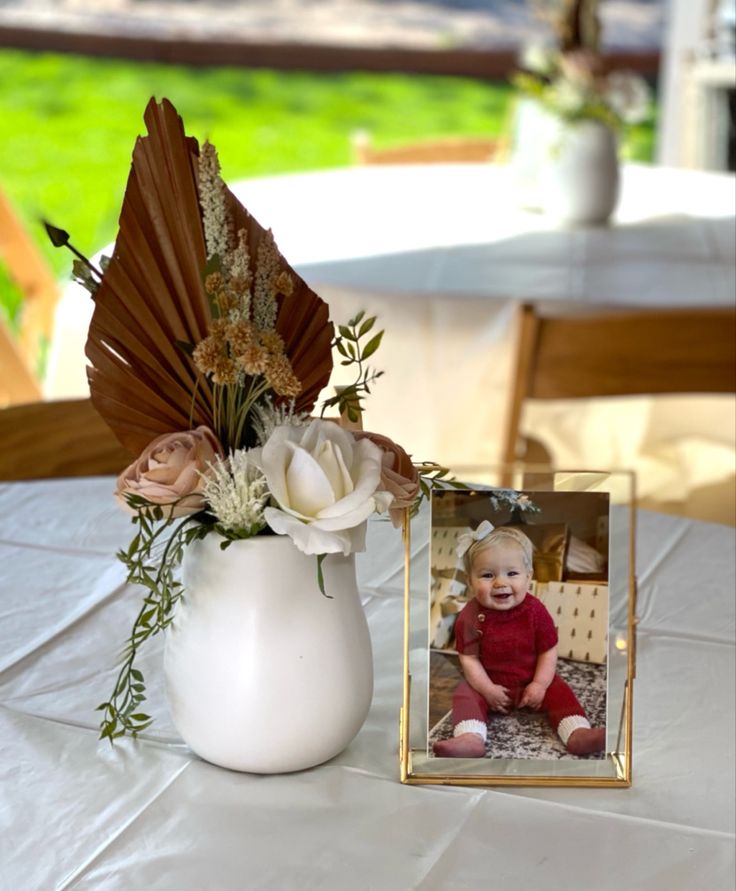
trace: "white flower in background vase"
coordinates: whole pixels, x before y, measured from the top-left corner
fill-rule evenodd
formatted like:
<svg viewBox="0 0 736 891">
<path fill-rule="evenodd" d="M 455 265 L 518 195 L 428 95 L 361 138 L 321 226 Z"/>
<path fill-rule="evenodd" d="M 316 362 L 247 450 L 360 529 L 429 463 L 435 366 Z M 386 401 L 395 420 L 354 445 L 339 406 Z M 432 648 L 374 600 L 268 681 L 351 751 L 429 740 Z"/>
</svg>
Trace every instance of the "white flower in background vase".
<svg viewBox="0 0 736 891">
<path fill-rule="evenodd" d="M 520 94 L 526 98 L 521 102 L 535 102 L 537 121 L 517 129 L 514 152 L 518 167 L 518 159 L 532 158 L 524 171 L 528 180 L 516 181 L 521 206 L 538 206 L 559 222 L 570 225 L 595 225 L 605 223 L 614 211 L 619 196 L 618 134 L 625 125 L 642 121 L 648 113 L 650 96 L 646 82 L 632 71 L 604 74 L 601 57 L 587 49 L 558 54 L 556 64 L 548 71 L 520 71 L 512 79 Z M 544 114 L 554 123 L 540 126 Z M 530 189 L 536 189 L 536 195 L 529 196 Z"/>
<path fill-rule="evenodd" d="M 523 176 L 516 177 L 521 206 L 537 206 L 567 224 L 598 224 L 607 221 L 617 204 L 619 178 L 617 157 L 618 133 L 625 125 L 644 120 L 649 110 L 649 88 L 644 80 L 632 72 L 607 72 L 605 60 L 600 51 L 602 32 L 597 0 L 582 0 L 576 3 L 556 4 L 550 9 L 539 8 L 538 13 L 551 24 L 555 40 L 554 48 L 530 46 L 521 51 L 519 70 L 512 75 L 511 82 L 523 100 L 519 102 L 513 160 Z M 542 111 L 556 122 L 555 129 L 521 124 L 521 116 L 530 117 L 522 102 L 534 102 L 537 107 L 537 120 L 542 121 Z"/>
<path fill-rule="evenodd" d="M 573 80 L 561 80 L 552 84 L 550 88 L 550 100 L 554 105 L 558 114 L 562 118 L 573 118 L 583 114 L 586 103 L 588 99 L 585 87 L 581 82 Z"/>
<path fill-rule="evenodd" d="M 634 73 L 627 71 L 614 71 L 606 77 L 605 95 L 606 101 L 614 112 L 625 123 L 630 124 L 639 123 L 645 119 L 648 112 L 651 96 L 649 88 L 644 80 Z"/>
<path fill-rule="evenodd" d="M 526 46 L 521 50 L 520 63 L 523 69 L 529 71 L 545 76 L 552 73 L 557 63 L 557 52 L 555 48 L 546 44 L 541 44 L 533 43 Z"/>
</svg>

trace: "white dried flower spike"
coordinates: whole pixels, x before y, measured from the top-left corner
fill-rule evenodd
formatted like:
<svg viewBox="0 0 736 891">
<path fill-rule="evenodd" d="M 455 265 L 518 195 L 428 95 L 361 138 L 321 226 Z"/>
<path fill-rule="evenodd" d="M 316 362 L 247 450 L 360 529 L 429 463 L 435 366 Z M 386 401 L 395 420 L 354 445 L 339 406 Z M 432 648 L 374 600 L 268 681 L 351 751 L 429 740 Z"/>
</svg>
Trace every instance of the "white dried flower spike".
<svg viewBox="0 0 736 891">
<path fill-rule="evenodd" d="M 269 229 L 264 234 L 258 247 L 257 252 L 253 293 L 253 320 L 258 329 L 263 331 L 275 329 L 277 315 L 277 306 L 273 283 L 281 269 L 281 259 L 271 230 Z"/>
<path fill-rule="evenodd" d="M 648 111 L 650 99 L 650 90 L 645 80 L 633 72 L 621 71 L 611 72 L 607 79 L 605 98 L 613 111 L 626 123 L 632 124 L 640 122 L 646 118 Z"/>
<path fill-rule="evenodd" d="M 272 401 L 270 399 L 254 406 L 252 417 L 252 427 L 260 444 L 264 445 L 276 428 L 281 426 L 300 427 L 308 426 L 311 419 L 308 413 L 295 411 L 295 400 L 292 399 L 288 402 L 275 407 Z"/>
<path fill-rule="evenodd" d="M 225 192 L 225 185 L 220 176 L 220 165 L 216 150 L 212 144 L 205 140 L 201 150 L 198 163 L 199 183 L 199 196 L 203 214 L 203 224 L 207 257 L 217 255 L 223 260 L 233 248 L 233 236 L 227 211 Z"/>
<path fill-rule="evenodd" d="M 252 461 L 246 449 L 233 451 L 227 459 L 210 464 L 212 475 L 208 477 L 202 493 L 209 505 L 211 511 L 225 529 L 235 531 L 249 531 L 251 535 L 265 526 L 264 509 L 269 497 L 269 491 L 265 477 Z"/>
</svg>

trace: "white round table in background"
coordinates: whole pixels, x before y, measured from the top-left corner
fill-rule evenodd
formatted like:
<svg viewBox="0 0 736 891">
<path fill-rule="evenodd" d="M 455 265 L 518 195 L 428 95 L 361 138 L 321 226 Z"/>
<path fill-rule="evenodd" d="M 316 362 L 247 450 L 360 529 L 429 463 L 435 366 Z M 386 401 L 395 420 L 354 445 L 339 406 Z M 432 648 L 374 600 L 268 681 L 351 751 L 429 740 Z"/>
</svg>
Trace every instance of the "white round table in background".
<svg viewBox="0 0 736 891">
<path fill-rule="evenodd" d="M 623 166 L 621 200 L 610 227 L 562 229 L 544 216 L 519 209 L 510 168 L 486 163 L 355 167 L 244 180 L 233 184 L 234 193 L 262 225 L 270 227 L 285 258 L 330 305 L 332 320 L 344 323 L 358 308 L 377 315 L 387 334 L 374 362 L 386 372 L 367 402 L 366 426 L 394 437 L 418 458 L 452 465 L 491 462 L 498 460 L 511 370 L 514 309 L 521 300 L 656 307 L 734 304 L 736 292 L 736 181 L 732 175 L 631 164 Z M 632 467 L 638 470 L 641 494 L 671 499 L 684 497 L 693 487 L 718 481 L 733 473 L 736 414 L 730 397 L 708 397 L 697 401 L 634 399 L 623 400 L 612 423 L 610 404 L 589 403 L 579 415 L 557 405 L 542 408 L 531 417 L 536 436 L 548 443 L 558 466 Z M 60 301 L 45 390 L 48 399 L 86 395 L 84 345 L 92 304 L 82 288 L 70 283 Z M 683 416 L 695 416 L 694 430 L 683 430 Z"/>
</svg>

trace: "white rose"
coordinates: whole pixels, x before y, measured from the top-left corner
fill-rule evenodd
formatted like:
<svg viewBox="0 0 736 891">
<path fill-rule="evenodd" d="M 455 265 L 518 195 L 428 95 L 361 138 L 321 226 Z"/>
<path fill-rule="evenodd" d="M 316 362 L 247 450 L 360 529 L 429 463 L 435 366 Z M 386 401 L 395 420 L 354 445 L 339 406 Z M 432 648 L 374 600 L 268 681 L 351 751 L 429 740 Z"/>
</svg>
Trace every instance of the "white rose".
<svg viewBox="0 0 736 891">
<path fill-rule="evenodd" d="M 633 72 L 618 71 L 611 73 L 608 77 L 606 87 L 606 99 L 613 110 L 624 122 L 632 124 L 640 122 L 646 118 L 648 112 L 651 93 L 645 80 Z"/>
<path fill-rule="evenodd" d="M 520 59 L 521 67 L 526 70 L 543 76 L 551 74 L 554 70 L 558 61 L 558 53 L 556 49 L 550 46 L 542 44 L 530 44 L 523 48 Z"/>
<path fill-rule="evenodd" d="M 553 107 L 561 114 L 577 114 L 582 110 L 589 98 L 589 94 L 583 86 L 578 83 L 562 79 L 555 82 L 550 91 L 552 98 Z"/>
<path fill-rule="evenodd" d="M 264 512 L 265 520 L 274 532 L 290 536 L 297 548 L 306 554 L 342 553 L 346 555 L 364 548 L 366 520 L 373 512 L 386 510 L 392 499 L 390 492 L 378 491 L 381 479 L 382 450 L 368 439 L 359 441 L 332 421 L 314 420 L 306 427 L 281 426 L 275 429 L 261 450 L 254 450 L 254 457 L 266 477 L 271 495 L 279 507 L 267 507 Z"/>
</svg>

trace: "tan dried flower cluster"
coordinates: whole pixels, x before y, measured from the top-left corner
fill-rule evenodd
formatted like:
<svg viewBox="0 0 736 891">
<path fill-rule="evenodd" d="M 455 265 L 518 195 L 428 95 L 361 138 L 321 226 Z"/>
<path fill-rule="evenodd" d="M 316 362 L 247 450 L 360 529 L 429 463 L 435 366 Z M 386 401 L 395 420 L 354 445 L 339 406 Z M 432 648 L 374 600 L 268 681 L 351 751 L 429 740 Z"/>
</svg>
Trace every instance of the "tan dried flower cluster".
<svg viewBox="0 0 736 891">
<path fill-rule="evenodd" d="M 193 356 L 196 367 L 204 374 L 210 375 L 216 385 L 233 385 L 241 382 L 244 376 L 264 375 L 269 386 L 279 395 L 293 397 L 301 393 L 301 384 L 294 374 L 291 364 L 285 352 L 283 341 L 275 331 L 259 331 L 252 322 L 241 319 L 228 322 L 222 318 L 213 322 L 209 335 L 196 346 Z"/>
<path fill-rule="evenodd" d="M 284 352 L 280 354 L 270 353 L 268 359 L 265 371 L 266 378 L 272 388 L 277 394 L 290 397 L 296 397 L 302 391 L 302 385 L 295 375 L 288 358 Z"/>
<path fill-rule="evenodd" d="M 285 350 L 284 342 L 275 329 L 278 312 L 278 296 L 290 297 L 294 291 L 293 277 L 282 266 L 282 261 L 270 230 L 265 233 L 258 247 L 254 273 L 248 246 L 248 231 L 242 228 L 234 239 L 228 216 L 217 154 L 209 143 L 205 143 L 200 156 L 199 173 L 200 196 L 208 256 L 218 255 L 220 268 L 206 275 L 204 285 L 217 317 L 212 321 L 207 335 L 195 348 L 193 356 L 196 367 L 217 385 L 244 385 L 246 377 L 264 376 L 268 385 L 277 395 L 293 397 L 300 394 L 302 387 L 294 372 Z"/>
</svg>

